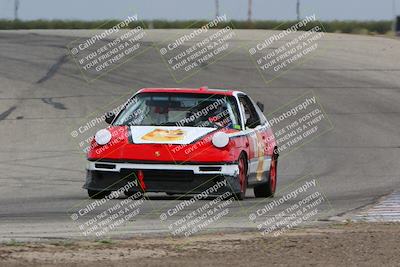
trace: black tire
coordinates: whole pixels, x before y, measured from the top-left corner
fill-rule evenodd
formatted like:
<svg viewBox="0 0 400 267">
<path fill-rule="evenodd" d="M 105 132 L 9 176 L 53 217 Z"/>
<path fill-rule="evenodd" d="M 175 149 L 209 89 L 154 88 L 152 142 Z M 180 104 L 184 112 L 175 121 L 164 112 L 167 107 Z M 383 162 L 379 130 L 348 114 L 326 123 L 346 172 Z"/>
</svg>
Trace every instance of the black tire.
<svg viewBox="0 0 400 267">
<path fill-rule="evenodd" d="M 235 197 L 239 200 L 244 200 L 246 195 L 248 179 L 247 170 L 248 166 L 247 164 L 247 160 L 244 154 L 242 153 L 239 158 L 238 160 L 239 164 L 239 173 L 237 178 L 237 182 L 239 183 L 240 192 L 236 192 L 235 195 Z M 244 178 L 243 176 L 241 181 L 241 175 L 244 175 Z M 240 165 L 243 164 L 243 166 Z"/>
<path fill-rule="evenodd" d="M 277 179 L 278 157 L 278 156 L 274 154 L 271 161 L 271 165 L 269 175 L 266 183 L 261 184 L 254 187 L 254 194 L 256 198 L 264 198 L 273 197 L 275 193 L 276 189 Z M 273 167 L 275 174 L 275 178 L 272 177 L 273 173 L 271 171 Z"/>
<path fill-rule="evenodd" d="M 112 192 L 110 191 L 104 191 L 92 190 L 88 189 L 87 191 L 90 198 L 93 199 L 101 199 L 107 196 Z"/>
</svg>

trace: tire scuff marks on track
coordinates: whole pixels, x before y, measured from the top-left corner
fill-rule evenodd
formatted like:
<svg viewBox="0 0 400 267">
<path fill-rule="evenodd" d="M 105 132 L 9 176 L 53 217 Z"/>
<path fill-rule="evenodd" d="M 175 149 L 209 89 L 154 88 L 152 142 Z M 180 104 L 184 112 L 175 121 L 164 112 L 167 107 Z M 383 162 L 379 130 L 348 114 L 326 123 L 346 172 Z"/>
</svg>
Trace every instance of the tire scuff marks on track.
<svg viewBox="0 0 400 267">
<path fill-rule="evenodd" d="M 13 106 L 11 107 L 7 110 L 0 114 L 0 121 L 6 119 L 16 108 L 16 106 Z"/>
<path fill-rule="evenodd" d="M 56 72 L 57 72 L 61 65 L 67 62 L 68 60 L 68 54 L 64 54 L 58 59 L 56 63 L 52 65 L 46 74 L 46 75 L 39 79 L 39 80 L 35 83 L 40 84 L 48 80 L 53 77 Z"/>
<path fill-rule="evenodd" d="M 45 103 L 51 105 L 56 109 L 64 110 L 68 110 L 67 109 L 64 104 L 58 102 L 54 102 L 53 99 L 54 98 L 49 97 L 51 98 L 42 98 L 41 100 Z"/>
</svg>

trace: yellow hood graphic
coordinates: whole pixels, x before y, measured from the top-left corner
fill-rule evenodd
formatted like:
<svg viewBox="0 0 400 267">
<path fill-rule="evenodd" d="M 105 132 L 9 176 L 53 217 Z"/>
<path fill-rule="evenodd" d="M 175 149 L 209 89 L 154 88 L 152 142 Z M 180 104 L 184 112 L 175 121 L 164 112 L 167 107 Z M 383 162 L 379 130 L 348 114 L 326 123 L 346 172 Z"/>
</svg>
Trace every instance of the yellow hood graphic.
<svg viewBox="0 0 400 267">
<path fill-rule="evenodd" d="M 209 133 L 217 130 L 216 128 L 206 127 L 188 127 L 166 126 L 130 126 L 132 143 L 137 144 L 169 144 L 184 145 L 189 144 L 193 142 L 202 138 Z"/>
<path fill-rule="evenodd" d="M 154 129 L 154 130 L 146 134 L 141 137 L 142 140 L 153 141 L 159 142 L 178 141 L 184 140 L 186 133 L 186 131 L 179 129 L 168 130 L 164 129 Z"/>
</svg>

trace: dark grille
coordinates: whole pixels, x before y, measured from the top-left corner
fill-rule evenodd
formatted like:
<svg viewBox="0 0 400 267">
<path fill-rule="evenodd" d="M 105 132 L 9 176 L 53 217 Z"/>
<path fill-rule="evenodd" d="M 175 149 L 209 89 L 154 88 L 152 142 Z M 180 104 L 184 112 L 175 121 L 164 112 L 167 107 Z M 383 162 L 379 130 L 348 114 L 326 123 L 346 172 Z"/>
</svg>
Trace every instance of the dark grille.
<svg viewBox="0 0 400 267">
<path fill-rule="evenodd" d="M 114 164 L 107 164 L 95 163 L 95 167 L 97 168 L 108 169 L 115 169 L 116 167 L 116 165 Z"/>
<path fill-rule="evenodd" d="M 201 171 L 206 171 L 204 172 L 211 171 L 221 171 L 221 167 L 199 167 L 200 172 Z"/>
<path fill-rule="evenodd" d="M 193 171 L 177 170 L 142 170 L 144 175 L 144 181 L 147 182 L 182 182 L 192 182 L 195 177 Z M 121 169 L 121 173 L 122 177 L 133 175 L 134 178 L 137 174 L 137 170 L 129 169 Z"/>
</svg>

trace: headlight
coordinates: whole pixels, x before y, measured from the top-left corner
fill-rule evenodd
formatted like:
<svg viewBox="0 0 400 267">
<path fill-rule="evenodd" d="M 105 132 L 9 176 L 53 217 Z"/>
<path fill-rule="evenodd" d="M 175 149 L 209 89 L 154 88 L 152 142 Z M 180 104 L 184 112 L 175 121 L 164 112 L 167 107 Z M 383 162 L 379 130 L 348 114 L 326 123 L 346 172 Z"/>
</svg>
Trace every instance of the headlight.
<svg viewBox="0 0 400 267">
<path fill-rule="evenodd" d="M 229 144 L 229 137 L 226 133 L 222 132 L 217 132 L 212 138 L 212 142 L 215 147 L 222 148 Z"/>
<path fill-rule="evenodd" d="M 107 144 L 110 141 L 112 136 L 110 131 L 106 129 L 101 129 L 103 130 L 99 130 L 95 135 L 95 140 L 99 145 L 103 145 Z"/>
</svg>

